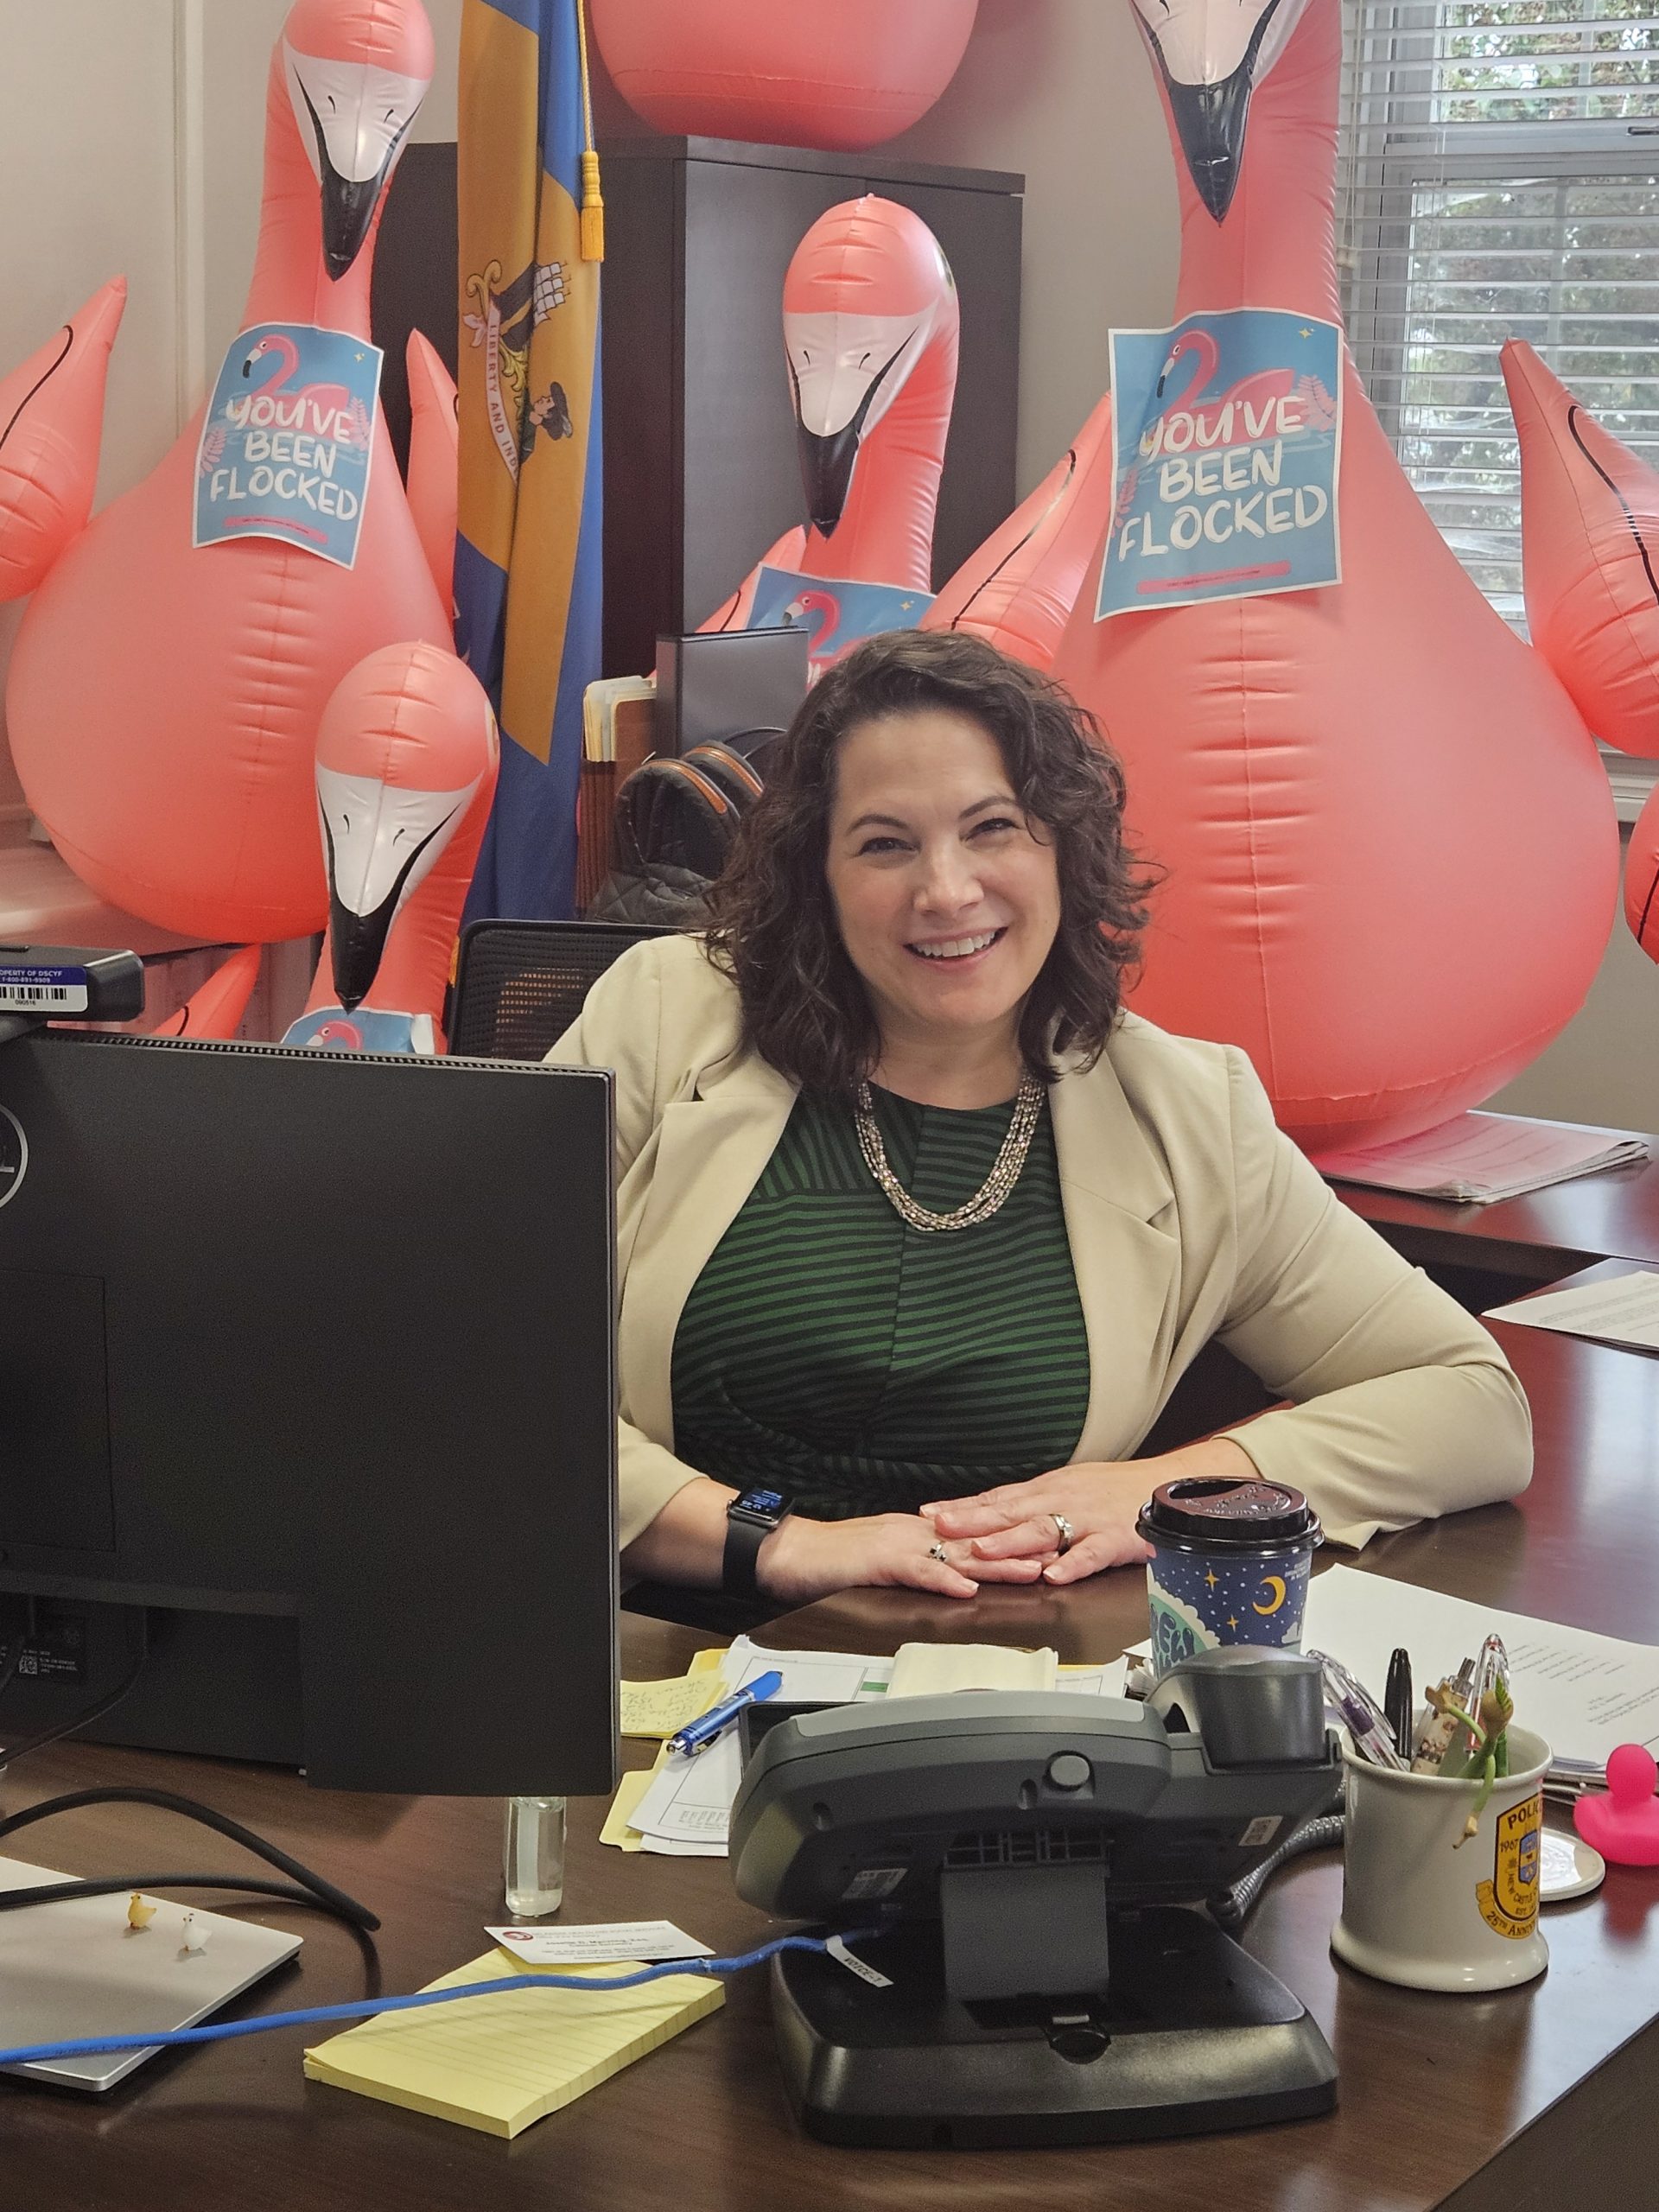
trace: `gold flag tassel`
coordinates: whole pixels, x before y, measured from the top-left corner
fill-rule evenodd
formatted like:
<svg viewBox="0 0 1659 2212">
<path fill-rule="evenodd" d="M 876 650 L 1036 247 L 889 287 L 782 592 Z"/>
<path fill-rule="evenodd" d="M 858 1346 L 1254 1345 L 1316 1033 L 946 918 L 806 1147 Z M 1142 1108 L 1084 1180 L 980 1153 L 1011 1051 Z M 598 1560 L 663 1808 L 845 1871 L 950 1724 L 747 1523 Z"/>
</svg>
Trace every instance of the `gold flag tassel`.
<svg viewBox="0 0 1659 2212">
<path fill-rule="evenodd" d="M 585 0 L 575 0 L 578 31 L 585 146 L 581 156 L 580 251 L 583 261 L 602 262 L 605 257 L 604 203 L 601 190 L 599 157 L 594 145 Z"/>
</svg>

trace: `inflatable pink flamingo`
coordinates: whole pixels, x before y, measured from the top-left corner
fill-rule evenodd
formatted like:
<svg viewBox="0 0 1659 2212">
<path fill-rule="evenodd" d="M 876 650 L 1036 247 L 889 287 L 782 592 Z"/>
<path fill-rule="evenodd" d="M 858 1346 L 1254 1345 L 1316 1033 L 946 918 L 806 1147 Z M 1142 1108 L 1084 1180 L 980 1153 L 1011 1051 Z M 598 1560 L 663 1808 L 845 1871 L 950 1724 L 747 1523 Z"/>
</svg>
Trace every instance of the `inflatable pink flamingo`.
<svg viewBox="0 0 1659 2212">
<path fill-rule="evenodd" d="M 458 507 L 458 428 L 456 385 L 431 343 L 417 330 L 411 333 L 405 352 L 412 413 L 406 495 L 432 576 L 446 609 L 451 607 Z"/>
<path fill-rule="evenodd" d="M 329 931 L 306 1012 L 289 1029 L 284 1042 L 337 1049 L 430 1052 L 443 1046 L 439 1022 L 457 928 L 493 796 L 499 742 L 487 697 L 467 668 L 448 650 L 417 645 L 385 648 L 353 667 L 327 704 L 316 747 L 316 791 L 327 858 Z"/>
<path fill-rule="evenodd" d="M 1169 873 L 1157 899 L 1135 1009 L 1173 1029 L 1240 1043 L 1249 1051 L 1284 1126 L 1309 1147 L 1380 1141 L 1432 1125 L 1481 1100 L 1532 1058 L 1582 1002 L 1611 925 L 1618 839 L 1605 775 L 1578 712 L 1543 661 L 1512 635 L 1470 582 L 1413 493 L 1350 365 L 1346 368 L 1339 478 L 1342 583 L 1325 588 L 1094 617 L 1098 558 L 1067 626 L 1054 671 L 1096 712 L 1127 760 L 1133 835 Z M 1338 321 L 1332 222 L 1341 22 L 1335 0 L 1134 0 L 1162 86 L 1181 189 L 1182 253 L 1176 317 L 1251 306 Z"/>
<path fill-rule="evenodd" d="M 944 585 L 918 626 L 925 629 L 963 629 L 978 635 L 1031 665 L 1046 670 L 1051 664 L 1108 521 L 1113 496 L 1112 408 L 1109 394 L 1099 401 L 1067 451 L 1035 490 Z"/>
<path fill-rule="evenodd" d="M 955 283 L 939 244 L 918 216 L 893 202 L 868 194 L 830 209 L 809 228 L 791 261 L 784 289 L 784 338 L 797 423 L 807 524 L 786 533 L 764 555 L 762 565 L 836 580 L 890 584 L 924 593 L 931 590 L 932 534 L 957 369 L 959 315 Z M 757 571 L 702 626 L 708 630 L 742 627 L 753 601 Z"/>
<path fill-rule="evenodd" d="M 320 929 L 329 903 L 317 850 L 313 759 L 323 706 L 353 664 L 382 645 L 421 640 L 449 650 L 448 599 L 435 587 L 378 408 L 355 563 L 347 568 L 266 537 L 192 546 L 200 416 L 148 478 L 72 537 L 48 568 L 22 624 L 7 702 L 14 754 L 26 794 L 67 861 L 101 896 L 158 925 L 212 941 L 270 941 Z M 372 240 L 386 182 L 434 68 L 431 30 L 418 0 L 295 0 L 273 57 L 268 93 L 264 209 L 244 326 L 280 322 L 368 337 Z M 74 477 L 88 484 L 96 464 L 96 422 L 79 422 Z M 15 561 L 0 509 L 0 570 Z M 88 351 L 105 339 L 78 333 Z"/>
<path fill-rule="evenodd" d="M 1651 958 L 1659 963 L 1659 794 L 1649 794 L 1632 831 L 1624 874 L 1624 912 L 1626 922 L 1641 949 Z"/>
<path fill-rule="evenodd" d="M 1598 423 L 1524 342 L 1510 340 L 1502 350 L 1501 363 L 1519 436 L 1522 473 L 1523 581 L 1529 633 L 1599 739 L 1642 758 L 1659 754 L 1659 475 Z M 1624 912 L 1628 925 L 1644 952 L 1659 961 L 1659 794 L 1650 795 L 1632 831 L 1625 864 Z"/>
<path fill-rule="evenodd" d="M 1530 346 L 1511 340 L 1499 356 L 1519 438 L 1522 477 L 1523 582 L 1529 634 L 1535 648 L 1554 670 L 1597 738 L 1641 758 L 1659 753 L 1659 475 L 1610 434 L 1553 374 Z"/>
<path fill-rule="evenodd" d="M 94 493 L 108 362 L 126 302 L 126 283 L 116 278 L 92 297 L 71 321 L 0 384 L 0 602 L 22 596 L 35 589 L 67 546 L 87 524 Z"/>
</svg>

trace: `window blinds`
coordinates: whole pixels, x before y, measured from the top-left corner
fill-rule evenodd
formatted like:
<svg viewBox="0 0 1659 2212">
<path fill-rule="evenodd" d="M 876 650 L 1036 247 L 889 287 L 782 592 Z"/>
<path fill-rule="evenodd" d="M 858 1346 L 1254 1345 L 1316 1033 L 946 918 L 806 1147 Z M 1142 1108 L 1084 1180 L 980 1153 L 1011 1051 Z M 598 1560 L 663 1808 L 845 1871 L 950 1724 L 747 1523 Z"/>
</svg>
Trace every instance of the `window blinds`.
<svg viewBox="0 0 1659 2212">
<path fill-rule="evenodd" d="M 1659 467 L 1659 16 L 1622 0 L 1347 0 L 1341 180 L 1344 272 L 1353 350 L 1379 413 L 1421 497 L 1471 575 L 1507 619 L 1522 627 L 1518 450 L 1497 358 L 1506 337 L 1524 337 L 1614 435 Z"/>
</svg>

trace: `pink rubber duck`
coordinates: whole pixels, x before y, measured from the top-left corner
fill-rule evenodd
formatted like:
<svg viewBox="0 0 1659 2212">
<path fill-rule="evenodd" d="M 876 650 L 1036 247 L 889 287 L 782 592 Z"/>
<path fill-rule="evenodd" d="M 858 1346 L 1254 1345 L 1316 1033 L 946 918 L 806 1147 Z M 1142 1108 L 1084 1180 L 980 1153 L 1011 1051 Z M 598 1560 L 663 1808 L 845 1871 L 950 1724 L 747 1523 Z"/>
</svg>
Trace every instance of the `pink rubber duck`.
<svg viewBox="0 0 1659 2212">
<path fill-rule="evenodd" d="M 1647 1748 L 1631 1743 L 1615 1749 L 1607 1760 L 1608 1792 L 1583 1796 L 1573 1805 L 1573 1821 L 1580 1835 L 1611 1863 L 1631 1866 L 1659 1866 L 1659 1801 L 1655 1795 L 1659 1770 Z"/>
<path fill-rule="evenodd" d="M 1134 1009 L 1174 1030 L 1243 1045 L 1266 1084 L 1281 1124 L 1310 1147 L 1378 1141 L 1428 1127 L 1484 1098 L 1535 1056 L 1582 1003 L 1614 918 L 1619 840 L 1605 776 L 1579 713 L 1549 667 L 1507 629 L 1456 561 L 1407 481 L 1350 363 L 1345 369 L 1339 470 L 1341 583 L 1325 588 L 1131 612 L 1096 622 L 1096 561 L 1053 664 L 1127 759 L 1131 836 L 1165 870 Z M 1274 308 L 1338 323 L 1333 216 L 1341 43 L 1339 0 L 1134 0 L 1166 105 L 1181 195 L 1182 254 L 1175 317 L 1243 308 Z"/>
</svg>

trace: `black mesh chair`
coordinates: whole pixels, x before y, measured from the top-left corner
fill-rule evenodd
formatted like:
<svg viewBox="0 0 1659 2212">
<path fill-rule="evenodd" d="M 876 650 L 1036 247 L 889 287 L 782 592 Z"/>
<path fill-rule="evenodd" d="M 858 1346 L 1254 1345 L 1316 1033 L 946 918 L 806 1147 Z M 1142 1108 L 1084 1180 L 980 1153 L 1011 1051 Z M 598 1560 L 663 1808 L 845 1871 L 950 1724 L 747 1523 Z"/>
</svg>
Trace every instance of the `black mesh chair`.
<svg viewBox="0 0 1659 2212">
<path fill-rule="evenodd" d="M 631 945 L 645 938 L 677 934 L 664 926 L 595 923 L 480 920 L 462 931 L 450 1010 L 449 1049 L 452 1054 L 539 1061 L 575 1019 L 592 984 Z M 784 1609 L 779 1601 L 749 1600 L 671 1586 L 640 1582 L 625 1592 L 625 1609 L 727 1636 L 756 1628 Z"/>
<path fill-rule="evenodd" d="M 591 986 L 628 947 L 645 938 L 676 934 L 666 927 L 605 923 L 480 920 L 462 931 L 450 1012 L 449 1047 L 451 1054 L 530 1061 L 540 1060 L 576 1018 Z"/>
</svg>

